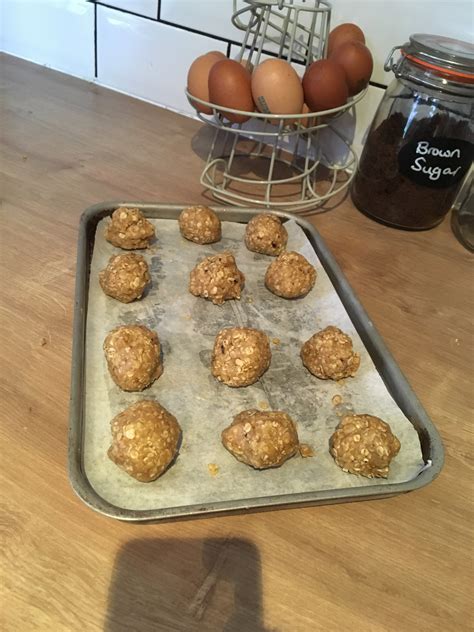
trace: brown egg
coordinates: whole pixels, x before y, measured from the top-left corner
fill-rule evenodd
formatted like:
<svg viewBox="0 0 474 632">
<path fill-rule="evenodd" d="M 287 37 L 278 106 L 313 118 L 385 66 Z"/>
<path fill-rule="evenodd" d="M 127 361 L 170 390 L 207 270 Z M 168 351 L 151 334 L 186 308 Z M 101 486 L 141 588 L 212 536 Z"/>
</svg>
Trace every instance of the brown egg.
<svg viewBox="0 0 474 632">
<path fill-rule="evenodd" d="M 373 69 L 373 61 L 372 56 L 368 48 L 360 42 L 352 41 L 343 44 L 336 49 L 332 54 L 330 59 L 336 62 L 343 68 L 346 75 L 346 80 L 349 90 L 349 94 L 352 96 L 358 93 L 368 85 Z"/>
<path fill-rule="evenodd" d="M 358 41 L 365 44 L 365 37 L 363 31 L 357 25 L 350 23 L 345 23 L 338 26 L 330 32 L 328 40 L 328 57 L 340 46 L 346 42 L 351 41 Z"/>
<path fill-rule="evenodd" d="M 281 59 L 267 59 L 256 67 L 252 75 L 252 93 L 257 109 L 261 112 L 269 114 L 297 114 L 301 112 L 304 101 L 301 81 L 293 67 L 287 62 Z"/>
<path fill-rule="evenodd" d="M 303 85 L 305 101 L 310 109 L 315 112 L 327 110 L 339 107 L 346 103 L 348 96 L 348 89 L 345 72 L 340 65 L 331 60 L 319 60 L 312 63 L 308 68 L 303 78 Z"/>
<path fill-rule="evenodd" d="M 226 58 L 223 53 L 216 51 L 212 51 L 195 59 L 188 72 L 187 83 L 187 88 L 190 94 L 202 100 L 209 101 L 209 96 L 208 81 L 210 70 L 214 64 Z M 193 101 L 193 106 L 198 111 L 208 114 L 212 114 L 212 109 Z"/>
<path fill-rule="evenodd" d="M 300 125 L 306 128 L 307 127 L 312 127 L 319 124 L 320 120 L 318 117 L 307 117 L 309 118 L 304 118 L 300 119 Z M 312 112 L 306 103 L 304 103 L 303 106 L 301 114 L 308 114 Z"/>
<path fill-rule="evenodd" d="M 252 99 L 251 86 L 251 76 L 249 71 L 238 62 L 233 60 L 225 59 L 215 64 L 212 68 L 209 75 L 209 94 L 211 102 L 221 106 L 243 111 L 250 112 L 254 112 L 254 104 Z M 232 122 L 241 123 L 246 121 L 251 117 L 226 112 L 222 112 L 223 116 Z"/>
<path fill-rule="evenodd" d="M 312 127 L 318 124 L 318 118 L 314 116 L 310 117 L 312 118 L 291 119 L 291 124 L 298 125 L 302 127 Z M 311 111 L 307 105 L 304 102 L 301 110 L 301 114 L 309 114 Z"/>
</svg>

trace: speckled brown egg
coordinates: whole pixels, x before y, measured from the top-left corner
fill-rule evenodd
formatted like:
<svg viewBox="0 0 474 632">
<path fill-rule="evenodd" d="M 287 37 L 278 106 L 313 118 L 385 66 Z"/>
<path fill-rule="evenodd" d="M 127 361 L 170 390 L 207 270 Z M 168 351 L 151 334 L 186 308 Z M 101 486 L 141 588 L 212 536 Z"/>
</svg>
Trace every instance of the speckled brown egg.
<svg viewBox="0 0 474 632">
<path fill-rule="evenodd" d="M 222 432 L 222 442 L 225 448 L 238 460 L 256 469 L 263 469 L 281 466 L 286 461 L 297 453 L 299 446 L 299 442 L 296 428 L 294 422 L 287 413 L 280 411 L 270 411 L 246 410 L 237 415 L 230 426 Z"/>
<path fill-rule="evenodd" d="M 377 417 L 365 414 L 359 415 L 348 415 L 343 418 L 330 440 L 330 452 L 339 467 L 346 472 L 371 478 L 378 477 L 387 478 L 389 471 L 390 463 L 400 450 L 400 441 L 392 432 L 389 424 Z"/>
<path fill-rule="evenodd" d="M 181 435 L 181 428 L 176 418 L 157 402 L 150 400 L 144 400 L 130 406 L 115 417 L 111 423 L 112 441 L 108 451 L 109 458 L 119 467 L 132 477 L 141 482 L 150 482 L 155 480 L 165 472 L 177 456 L 179 443 Z"/>
<path fill-rule="evenodd" d="M 340 46 L 349 41 L 358 41 L 365 45 L 365 36 L 360 27 L 352 23 L 343 23 L 334 28 L 330 33 L 328 39 L 328 57 Z"/>
<path fill-rule="evenodd" d="M 344 70 L 349 91 L 349 95 L 355 95 L 364 89 L 368 84 L 372 74 L 373 68 L 373 59 L 370 51 L 363 43 L 354 41 L 349 41 L 336 48 L 329 58 L 339 64 Z"/>
</svg>

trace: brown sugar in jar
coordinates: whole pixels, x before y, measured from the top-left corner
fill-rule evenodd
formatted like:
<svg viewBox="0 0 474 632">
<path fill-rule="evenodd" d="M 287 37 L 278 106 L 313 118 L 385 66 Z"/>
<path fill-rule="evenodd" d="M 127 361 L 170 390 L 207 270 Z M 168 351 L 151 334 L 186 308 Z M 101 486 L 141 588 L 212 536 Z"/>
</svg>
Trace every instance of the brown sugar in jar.
<svg viewBox="0 0 474 632">
<path fill-rule="evenodd" d="M 474 48 L 469 44 L 446 38 L 424 35 L 415 35 L 402 47 L 400 60 L 394 65 L 391 61 L 393 50 L 385 67 L 395 72 L 396 78 L 388 88 L 373 121 L 352 186 L 352 199 L 359 210 L 384 223 L 401 228 L 419 230 L 431 228 L 439 224 L 451 208 L 473 159 Z"/>
</svg>

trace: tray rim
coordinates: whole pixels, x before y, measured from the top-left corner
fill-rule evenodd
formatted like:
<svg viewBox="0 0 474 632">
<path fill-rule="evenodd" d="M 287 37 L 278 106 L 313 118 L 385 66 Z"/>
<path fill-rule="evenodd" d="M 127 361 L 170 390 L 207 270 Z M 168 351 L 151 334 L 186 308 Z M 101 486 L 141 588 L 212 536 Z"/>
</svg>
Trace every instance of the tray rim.
<svg viewBox="0 0 474 632">
<path fill-rule="evenodd" d="M 391 391 L 395 401 L 416 428 L 420 437 L 425 462 L 431 461 L 430 466 L 420 472 L 416 478 L 402 483 L 393 483 L 310 492 L 305 492 L 174 507 L 162 509 L 132 510 L 119 507 L 102 498 L 91 485 L 84 471 L 82 458 L 84 365 L 88 283 L 90 262 L 89 243 L 90 232 L 104 216 L 109 216 L 117 207 L 125 206 L 138 208 L 143 211 L 165 214 L 162 218 L 176 219 L 179 213 L 187 204 L 112 201 L 98 203 L 86 209 L 80 217 L 77 253 L 69 416 L 68 461 L 69 480 L 73 490 L 88 507 L 106 516 L 130 522 L 152 522 L 275 509 L 385 498 L 420 489 L 430 483 L 439 475 L 444 463 L 444 451 L 440 435 L 363 307 L 317 229 L 308 221 L 288 212 L 271 211 L 283 219 L 295 221 L 303 228 L 370 355 L 375 362 L 374 353 L 379 354 L 379 361 L 383 361 L 386 374 L 379 371 L 383 379 L 387 378 L 400 388 L 405 404 L 404 409 Z M 219 206 L 211 204 L 223 221 L 248 222 L 252 216 L 263 211 L 258 208 L 247 208 Z M 367 348 L 366 339 L 370 341 L 372 349 Z"/>
</svg>

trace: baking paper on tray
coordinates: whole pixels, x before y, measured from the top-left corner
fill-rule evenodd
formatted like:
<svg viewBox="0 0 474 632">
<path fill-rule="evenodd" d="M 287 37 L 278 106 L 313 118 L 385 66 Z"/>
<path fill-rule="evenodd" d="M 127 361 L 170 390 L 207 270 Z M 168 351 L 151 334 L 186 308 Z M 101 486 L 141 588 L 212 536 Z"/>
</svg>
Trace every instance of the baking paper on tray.
<svg viewBox="0 0 474 632">
<path fill-rule="evenodd" d="M 314 289 L 304 298 L 290 301 L 275 296 L 264 287 L 264 274 L 272 258 L 247 251 L 243 241 L 245 225 L 223 221 L 223 239 L 215 244 L 200 246 L 181 238 L 176 220 L 152 220 L 156 228 L 157 240 L 148 251 L 142 251 L 150 266 L 153 286 L 142 300 L 129 304 L 123 304 L 105 295 L 99 286 L 98 273 L 106 267 L 110 255 L 121 253 L 104 239 L 105 218 L 98 225 L 91 266 L 86 338 L 84 463 L 87 477 L 98 494 L 123 509 L 145 510 L 246 499 L 408 481 L 417 475 L 424 465 L 417 432 L 392 399 L 304 232 L 294 220 L 286 223 L 289 236 L 288 249 L 300 252 L 316 267 L 318 276 Z M 162 477 L 151 483 L 136 482 L 107 458 L 111 419 L 129 405 L 144 398 L 155 398 L 178 419 L 183 431 L 183 440 L 178 459 Z M 257 471 L 237 461 L 221 444 L 221 432 L 240 411 L 250 408 L 285 410 L 296 422 L 300 441 L 313 447 L 314 456 L 310 458 L 294 457 L 279 468 Z M 330 437 L 345 412 L 374 414 L 387 421 L 401 442 L 400 454 L 392 461 L 389 479 L 369 479 L 345 473 L 336 465 L 328 450 Z M 102 346 L 108 331 L 119 324 L 141 323 L 157 331 L 163 348 L 164 373 L 151 387 L 141 393 L 125 393 L 116 386 L 108 373 Z M 271 340 L 272 356 L 271 366 L 259 382 L 247 388 L 230 388 L 214 379 L 210 370 L 211 354 L 215 336 L 222 327 L 248 326 L 264 330 Z M 318 380 L 303 365 L 299 355 L 302 344 L 314 333 L 330 324 L 337 326 L 352 337 L 355 349 L 361 356 L 361 366 L 355 377 L 338 382 Z M 188 292 L 189 272 L 202 257 L 231 250 L 247 280 L 240 301 L 228 301 L 221 307 Z M 339 394 L 343 402 L 335 407 L 332 399 Z M 217 466 L 211 474 L 209 464 Z"/>
</svg>

